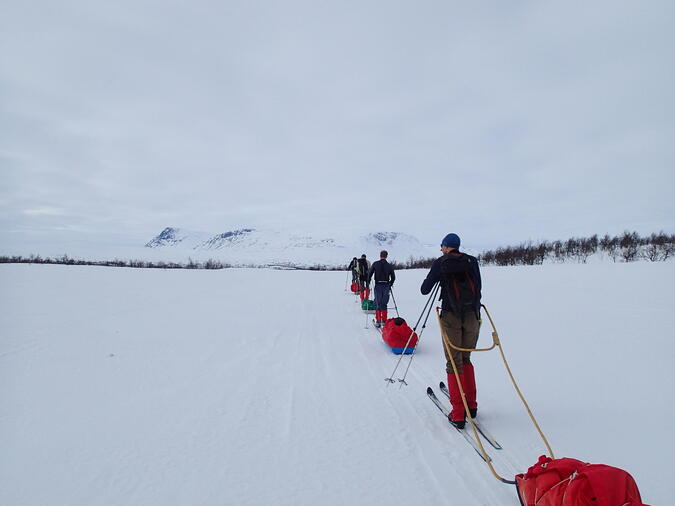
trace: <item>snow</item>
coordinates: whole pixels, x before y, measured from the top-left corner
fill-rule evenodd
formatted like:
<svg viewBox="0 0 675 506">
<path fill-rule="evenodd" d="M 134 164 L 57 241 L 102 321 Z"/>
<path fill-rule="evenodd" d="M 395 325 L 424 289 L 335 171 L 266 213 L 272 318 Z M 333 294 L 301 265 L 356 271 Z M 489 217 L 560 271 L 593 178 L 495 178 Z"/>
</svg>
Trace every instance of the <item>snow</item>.
<svg viewBox="0 0 675 506">
<path fill-rule="evenodd" d="M 425 389 L 443 379 L 444 361 L 437 325 L 432 317 L 423 333 L 404 388 L 384 382 L 399 358 L 390 353 L 346 289 L 347 273 L 232 269 L 215 271 L 138 269 L 44 265 L 0 265 L 0 494 L 0 504 L 37 506 L 220 505 L 449 505 L 518 505 L 515 488 L 496 481 L 478 456 L 447 423 L 425 395 Z M 484 300 L 494 319 L 509 363 L 556 455 L 622 467 L 634 476 L 647 504 L 668 504 L 675 493 L 668 463 L 675 448 L 673 388 L 674 328 L 672 283 L 675 263 L 638 263 L 550 264 L 532 267 L 484 268 Z M 499 472 L 510 478 L 530 466 L 545 449 L 516 397 L 496 351 L 473 354 L 479 390 L 480 417 L 506 449 L 490 451 Z M 413 326 L 426 300 L 418 291 L 425 270 L 398 271 L 394 291 L 401 315 Z M 479 344 L 489 345 L 490 333 L 484 326 Z"/>
</svg>

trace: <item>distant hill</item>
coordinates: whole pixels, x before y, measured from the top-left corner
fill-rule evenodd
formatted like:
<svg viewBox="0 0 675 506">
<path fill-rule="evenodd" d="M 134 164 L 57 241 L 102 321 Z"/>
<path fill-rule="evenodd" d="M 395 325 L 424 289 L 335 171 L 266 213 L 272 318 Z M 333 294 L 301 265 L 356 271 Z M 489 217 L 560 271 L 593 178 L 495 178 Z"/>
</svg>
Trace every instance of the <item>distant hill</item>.
<svg viewBox="0 0 675 506">
<path fill-rule="evenodd" d="M 159 252 L 163 251 L 170 252 L 173 258 L 179 252 L 198 258 L 206 256 L 233 264 L 253 264 L 286 263 L 339 265 L 348 263 L 352 257 L 365 254 L 370 258 L 377 258 L 381 249 L 388 249 L 391 259 L 403 262 L 413 258 L 425 258 L 437 255 L 437 248 L 422 244 L 416 237 L 402 232 L 378 231 L 351 238 L 341 239 L 273 230 L 262 230 L 251 228 L 241 228 L 210 235 L 202 232 L 194 232 L 176 227 L 167 227 L 145 244 L 145 248 L 150 248 Z"/>
</svg>

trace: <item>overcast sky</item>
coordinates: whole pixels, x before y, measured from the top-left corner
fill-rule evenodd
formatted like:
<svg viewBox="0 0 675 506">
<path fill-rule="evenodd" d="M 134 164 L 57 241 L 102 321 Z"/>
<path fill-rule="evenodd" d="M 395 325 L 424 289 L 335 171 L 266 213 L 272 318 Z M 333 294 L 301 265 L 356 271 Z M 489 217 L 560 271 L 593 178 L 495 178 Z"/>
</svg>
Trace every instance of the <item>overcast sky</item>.
<svg viewBox="0 0 675 506">
<path fill-rule="evenodd" d="M 487 247 L 529 240 L 630 230 L 675 232 L 675 106 L 674 95 L 675 3 L 671 1 L 366 1 L 181 1 L 3 0 L 0 10 L 0 248 L 38 241 L 146 242 L 168 225 L 217 233 L 241 226 L 315 232 L 329 238 L 333 233 L 387 230 L 406 232 L 433 243 L 452 230 L 470 244 Z"/>
</svg>

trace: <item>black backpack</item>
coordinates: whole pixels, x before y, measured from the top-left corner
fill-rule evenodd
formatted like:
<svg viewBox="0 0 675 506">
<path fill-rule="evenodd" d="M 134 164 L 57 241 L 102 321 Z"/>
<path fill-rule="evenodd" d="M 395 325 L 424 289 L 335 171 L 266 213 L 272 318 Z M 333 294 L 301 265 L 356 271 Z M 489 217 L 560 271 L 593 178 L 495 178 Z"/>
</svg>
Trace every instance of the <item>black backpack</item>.
<svg viewBox="0 0 675 506">
<path fill-rule="evenodd" d="M 358 272 L 361 277 L 366 277 L 368 273 L 368 267 L 367 260 L 363 258 L 359 258 L 357 262 L 358 262 Z"/>
<path fill-rule="evenodd" d="M 477 260 L 473 256 L 458 252 L 450 252 L 441 264 L 441 282 L 449 298 L 449 302 L 453 313 L 458 316 L 462 317 L 468 312 L 473 312 L 478 316 L 478 311 L 481 295 L 473 276 Z"/>
</svg>

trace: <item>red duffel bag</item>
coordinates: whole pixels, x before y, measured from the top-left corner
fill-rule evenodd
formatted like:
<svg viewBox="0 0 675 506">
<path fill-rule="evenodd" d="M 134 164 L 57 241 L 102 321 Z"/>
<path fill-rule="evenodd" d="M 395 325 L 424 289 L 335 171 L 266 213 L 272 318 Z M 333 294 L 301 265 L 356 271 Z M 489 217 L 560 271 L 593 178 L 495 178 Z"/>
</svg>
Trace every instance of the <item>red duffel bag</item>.
<svg viewBox="0 0 675 506">
<path fill-rule="evenodd" d="M 638 488 L 632 476 L 624 470 L 601 464 L 591 464 L 570 458 L 552 459 L 546 456 L 541 456 L 536 464 L 529 468 L 527 473 L 516 475 L 516 482 L 519 498 L 523 506 L 586 506 L 590 504 L 597 506 L 643 506 Z"/>
<path fill-rule="evenodd" d="M 403 318 L 391 318 L 387 320 L 382 330 L 382 337 L 386 344 L 396 353 L 403 353 L 410 354 L 418 342 L 418 337 L 407 324 Z"/>
</svg>

